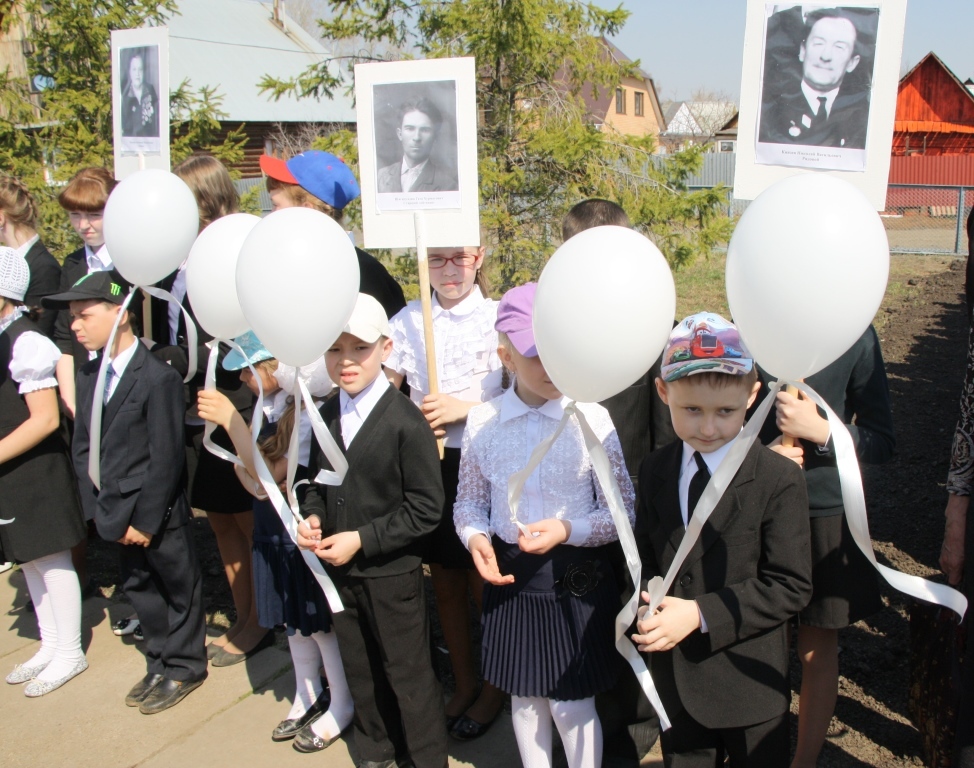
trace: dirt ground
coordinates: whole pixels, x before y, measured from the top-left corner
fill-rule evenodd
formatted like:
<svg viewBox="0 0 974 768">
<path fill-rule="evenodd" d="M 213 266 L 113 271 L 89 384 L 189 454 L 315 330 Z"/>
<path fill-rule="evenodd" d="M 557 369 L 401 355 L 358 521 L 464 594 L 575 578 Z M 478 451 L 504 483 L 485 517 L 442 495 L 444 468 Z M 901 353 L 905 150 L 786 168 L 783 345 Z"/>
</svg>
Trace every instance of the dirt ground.
<svg viewBox="0 0 974 768">
<path fill-rule="evenodd" d="M 887 363 L 897 435 L 898 454 L 890 464 L 865 470 L 865 481 L 872 533 L 879 561 L 909 573 L 928 576 L 936 573 L 946 497 L 944 489 L 965 361 L 967 328 L 963 292 L 963 262 L 949 257 L 894 257 L 889 291 L 876 320 Z M 909 639 L 908 600 L 885 587 L 887 610 L 840 633 L 840 694 L 828 741 L 818 765 L 839 768 L 922 766 L 920 738 L 908 715 Z M 195 519 L 196 541 L 205 576 L 203 593 L 211 626 L 227 626 L 233 608 L 215 541 L 205 518 Z M 107 598 L 120 599 L 114 550 L 96 538 L 91 540 L 92 574 L 96 585 Z M 793 666 L 793 680 L 796 690 L 801 674 L 796 660 Z M 434 651 L 439 667 L 446 672 L 446 658 Z M 278 645 L 286 650 L 286 639 L 279 633 Z"/>
</svg>

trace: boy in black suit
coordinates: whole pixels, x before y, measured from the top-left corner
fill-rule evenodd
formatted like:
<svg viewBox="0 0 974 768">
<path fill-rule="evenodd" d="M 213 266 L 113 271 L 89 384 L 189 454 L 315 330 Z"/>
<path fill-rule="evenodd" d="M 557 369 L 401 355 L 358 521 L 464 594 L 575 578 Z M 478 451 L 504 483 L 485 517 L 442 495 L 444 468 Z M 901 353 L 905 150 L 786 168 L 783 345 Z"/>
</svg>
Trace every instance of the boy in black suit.
<svg viewBox="0 0 974 768">
<path fill-rule="evenodd" d="M 430 664 L 427 610 L 423 582 L 421 539 L 436 529 L 442 512 L 444 495 L 435 438 L 420 410 L 388 383 L 381 366 L 392 350 L 388 320 L 379 302 L 361 293 L 345 330 L 324 356 L 332 379 L 340 388 L 339 396 L 326 401 L 321 410 L 325 423 L 346 454 L 349 467 L 341 486 L 312 484 L 304 504 L 306 519 L 299 527 L 298 546 L 315 549 L 337 585 L 345 610 L 332 616 L 349 686 L 355 706 L 354 733 L 360 767 L 394 768 L 407 750 L 415 768 L 444 768 L 447 764 L 446 732 L 442 694 Z M 313 476 L 330 466 L 314 443 L 309 467 Z"/>
<path fill-rule="evenodd" d="M 811 595 L 808 508 L 804 479 L 799 467 L 755 442 L 680 568 L 671 591 L 654 614 L 640 618 L 633 640 L 649 657 L 651 672 L 673 726 L 660 736 L 667 768 L 717 768 L 729 755 L 731 767 L 780 768 L 789 764 L 788 706 L 790 698 L 786 620 L 804 607 Z M 757 371 L 734 326 L 716 314 L 703 313 L 686 318 L 670 335 L 657 388 L 670 409 L 675 432 L 681 441 L 651 454 L 641 466 L 635 530 L 645 579 L 666 575 L 700 495 L 741 432 L 745 416 L 758 391 Z"/>
<path fill-rule="evenodd" d="M 123 587 L 138 614 L 145 637 L 147 675 L 134 686 L 125 699 L 128 706 L 138 706 L 143 714 L 155 714 L 176 704 L 205 680 L 204 619 L 201 596 L 201 577 L 190 526 L 191 512 L 185 496 L 185 464 L 183 444 L 183 384 L 178 372 L 151 356 L 133 333 L 128 310 L 120 322 L 112 350 L 105 349 L 126 293 L 109 272 L 96 272 L 79 279 L 69 291 L 43 299 L 47 307 L 70 310 L 71 327 L 79 342 L 89 351 L 103 351 L 111 357 L 103 393 L 94 393 L 100 360 L 88 361 L 77 373 L 77 411 L 72 450 L 83 506 L 104 539 L 119 542 Z M 101 479 L 99 488 L 89 479 L 90 424 L 93 396 L 103 397 L 100 462 Z"/>
</svg>

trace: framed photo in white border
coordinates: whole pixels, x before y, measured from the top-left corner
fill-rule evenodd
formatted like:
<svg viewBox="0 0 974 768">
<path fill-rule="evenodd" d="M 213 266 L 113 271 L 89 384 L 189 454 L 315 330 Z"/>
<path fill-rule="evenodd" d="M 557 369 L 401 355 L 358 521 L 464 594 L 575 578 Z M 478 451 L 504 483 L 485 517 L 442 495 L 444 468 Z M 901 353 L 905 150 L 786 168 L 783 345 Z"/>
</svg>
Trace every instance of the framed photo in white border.
<svg viewBox="0 0 974 768">
<path fill-rule="evenodd" d="M 115 177 L 120 180 L 141 167 L 170 170 L 169 121 L 169 38 L 167 26 L 124 30 L 116 30 L 111 33 L 112 53 L 112 92 Z"/>
<path fill-rule="evenodd" d="M 475 66 L 473 57 L 360 64 L 354 67 L 363 215 L 364 244 L 366 248 L 416 247 L 415 214 L 420 213 L 426 219 L 427 246 L 480 245 L 477 155 L 477 119 Z"/>
<path fill-rule="evenodd" d="M 765 0 L 748 0 L 734 197 L 751 200 L 776 181 L 796 173 L 825 172 L 842 178 L 860 188 L 879 211 L 885 207 L 906 12 L 906 0 L 842 0 L 838 3 L 776 3 Z M 855 28 L 855 46 L 847 48 L 852 37 L 845 32 Z M 810 27 L 815 29 L 814 38 L 804 39 Z"/>
</svg>

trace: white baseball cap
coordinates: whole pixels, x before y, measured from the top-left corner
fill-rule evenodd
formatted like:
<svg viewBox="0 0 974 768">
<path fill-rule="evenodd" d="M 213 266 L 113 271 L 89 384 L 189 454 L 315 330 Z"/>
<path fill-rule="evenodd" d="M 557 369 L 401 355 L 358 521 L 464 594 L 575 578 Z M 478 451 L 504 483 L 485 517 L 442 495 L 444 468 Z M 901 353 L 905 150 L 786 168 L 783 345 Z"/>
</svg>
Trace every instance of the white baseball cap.
<svg viewBox="0 0 974 768">
<path fill-rule="evenodd" d="M 381 304 L 373 297 L 363 293 L 359 293 L 353 312 L 343 330 L 367 343 L 371 344 L 382 336 L 391 337 L 391 332 L 387 316 Z"/>
</svg>

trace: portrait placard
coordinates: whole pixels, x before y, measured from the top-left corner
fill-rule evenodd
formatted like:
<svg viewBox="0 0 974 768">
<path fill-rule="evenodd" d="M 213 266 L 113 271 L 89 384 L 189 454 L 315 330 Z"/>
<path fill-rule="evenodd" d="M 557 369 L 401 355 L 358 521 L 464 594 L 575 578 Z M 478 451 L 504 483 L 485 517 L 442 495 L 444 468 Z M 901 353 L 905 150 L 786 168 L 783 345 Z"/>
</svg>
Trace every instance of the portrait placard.
<svg viewBox="0 0 974 768">
<path fill-rule="evenodd" d="M 842 5 L 774 3 L 763 0 L 749 0 L 746 31 L 734 196 L 739 199 L 752 199 L 777 180 L 805 171 L 827 172 L 848 180 L 862 190 L 879 210 L 884 209 L 905 21 L 906 0 L 844 0 Z"/>
<path fill-rule="evenodd" d="M 364 245 L 368 248 L 416 247 L 415 214 L 420 213 L 427 219 L 428 246 L 475 245 L 480 242 L 477 161 L 477 122 L 474 59 L 460 58 L 361 64 L 354 67 L 363 213 Z"/>
<path fill-rule="evenodd" d="M 153 27 L 112 31 L 112 88 L 115 176 L 119 180 L 142 167 L 169 170 L 169 48 L 168 27 Z"/>
</svg>

